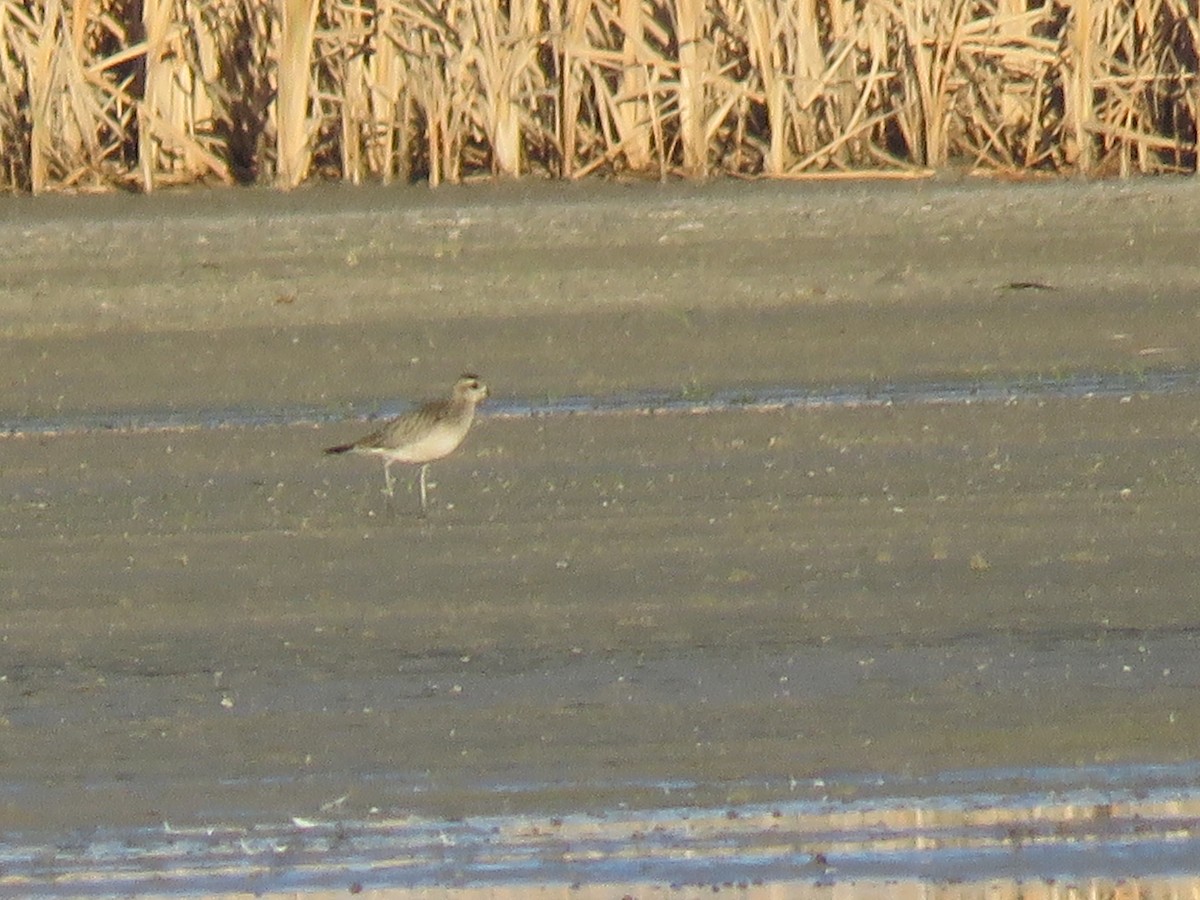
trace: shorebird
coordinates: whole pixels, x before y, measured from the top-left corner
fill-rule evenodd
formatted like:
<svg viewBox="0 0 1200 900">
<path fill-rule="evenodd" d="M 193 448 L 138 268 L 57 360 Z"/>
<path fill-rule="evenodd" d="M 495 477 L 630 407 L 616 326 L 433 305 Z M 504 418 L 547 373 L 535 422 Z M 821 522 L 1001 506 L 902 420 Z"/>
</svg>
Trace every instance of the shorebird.
<svg viewBox="0 0 1200 900">
<path fill-rule="evenodd" d="M 449 398 L 430 401 L 385 423 L 381 428 L 351 443 L 326 448 L 325 454 L 360 453 L 383 457 L 386 488 L 382 491 L 390 499 L 394 494 L 394 480 L 390 472 L 391 464 L 398 462 L 421 465 L 419 480 L 421 511 L 425 513 L 427 496 L 426 479 L 429 464 L 447 456 L 460 446 L 466 436 L 474 417 L 476 406 L 488 396 L 488 389 L 476 374 L 464 374 L 458 379 Z"/>
</svg>

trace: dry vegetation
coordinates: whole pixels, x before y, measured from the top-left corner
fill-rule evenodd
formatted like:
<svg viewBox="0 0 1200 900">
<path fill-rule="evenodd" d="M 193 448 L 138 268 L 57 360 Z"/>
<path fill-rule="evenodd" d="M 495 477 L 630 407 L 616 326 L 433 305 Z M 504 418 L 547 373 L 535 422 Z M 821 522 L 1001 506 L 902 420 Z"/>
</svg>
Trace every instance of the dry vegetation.
<svg viewBox="0 0 1200 900">
<path fill-rule="evenodd" d="M 308 178 L 455 181 L 478 174 L 540 174 L 572 178 L 611 172 L 792 176 L 913 172 L 953 165 L 1004 173 L 1036 171 L 1094 174 L 1195 171 L 1200 88 L 1196 75 L 1200 38 L 1195 0 L 619 0 L 0 0 L 0 174 L 10 191 L 136 187 L 195 181 L 268 182 L 289 188 Z"/>
</svg>

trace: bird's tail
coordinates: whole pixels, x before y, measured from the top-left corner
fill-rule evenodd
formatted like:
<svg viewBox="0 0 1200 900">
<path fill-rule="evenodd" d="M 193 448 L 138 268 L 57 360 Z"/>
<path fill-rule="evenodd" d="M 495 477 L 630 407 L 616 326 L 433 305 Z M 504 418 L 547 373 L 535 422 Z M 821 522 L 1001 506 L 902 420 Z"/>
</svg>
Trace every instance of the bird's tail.
<svg viewBox="0 0 1200 900">
<path fill-rule="evenodd" d="M 345 444 L 326 448 L 324 451 L 325 454 L 340 454 L 345 453 L 353 449 L 354 444 Z"/>
</svg>

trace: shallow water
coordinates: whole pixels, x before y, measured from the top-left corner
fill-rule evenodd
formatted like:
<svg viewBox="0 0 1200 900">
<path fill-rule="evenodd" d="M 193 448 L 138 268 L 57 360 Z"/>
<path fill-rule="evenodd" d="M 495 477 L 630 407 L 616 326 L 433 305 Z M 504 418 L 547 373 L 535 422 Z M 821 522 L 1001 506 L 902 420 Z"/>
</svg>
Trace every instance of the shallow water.
<svg viewBox="0 0 1200 900">
<path fill-rule="evenodd" d="M 316 817 L 250 826 L 213 825 L 90 831 L 62 837 L 52 846 L 9 838 L 0 850 L 0 892 L 61 896 L 254 892 L 261 895 L 321 888 L 354 892 L 450 886 L 512 890 L 537 885 L 729 885 L 793 884 L 847 889 L 914 878 L 964 888 L 1004 878 L 1029 884 L 1107 879 L 1156 881 L 1194 874 L 1200 854 L 1200 764 L 968 771 L 909 778 L 886 775 L 793 782 L 778 803 L 701 808 L 614 809 L 594 814 L 479 816 L 451 820 L 377 815 L 365 820 L 341 819 L 336 803 Z M 654 787 L 669 796 L 695 786 L 665 783 Z M 500 791 L 521 791 L 520 785 L 496 785 Z"/>
<path fill-rule="evenodd" d="M 707 391 L 700 395 L 676 392 L 648 391 L 600 396 L 582 396 L 535 399 L 494 396 L 477 412 L 480 418 L 540 417 L 561 415 L 678 412 L 704 413 L 734 410 L 760 411 L 781 409 L 851 408 L 903 404 L 964 404 L 1048 398 L 1068 399 L 1185 394 L 1200 391 L 1200 370 L 1188 369 L 1126 373 L 1073 374 L 1056 378 L 963 381 L 899 382 L 831 386 L 822 388 L 778 386 Z M 92 431 L 134 432 L 326 424 L 353 418 L 386 418 L 403 412 L 409 406 L 381 404 L 364 415 L 314 405 L 265 410 L 237 407 L 166 412 L 142 411 L 134 413 L 75 414 L 67 417 L 15 417 L 0 420 L 0 433 L 11 436 L 68 434 Z"/>
</svg>

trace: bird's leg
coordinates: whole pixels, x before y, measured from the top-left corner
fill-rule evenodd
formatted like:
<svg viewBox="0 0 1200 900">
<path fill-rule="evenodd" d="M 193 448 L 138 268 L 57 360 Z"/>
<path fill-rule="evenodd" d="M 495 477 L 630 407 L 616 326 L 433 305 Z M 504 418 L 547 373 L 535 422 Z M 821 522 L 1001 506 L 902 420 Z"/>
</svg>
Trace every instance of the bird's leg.
<svg viewBox="0 0 1200 900">
<path fill-rule="evenodd" d="M 428 463 L 424 463 L 421 467 L 419 480 L 421 509 L 422 513 L 426 512 L 427 494 L 426 478 L 428 467 Z"/>
<path fill-rule="evenodd" d="M 394 480 L 390 473 L 390 466 L 394 460 L 389 459 L 384 462 L 385 486 L 383 493 L 390 499 L 394 496 Z"/>
</svg>

